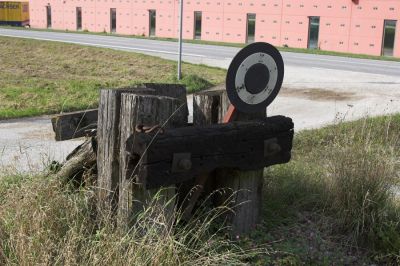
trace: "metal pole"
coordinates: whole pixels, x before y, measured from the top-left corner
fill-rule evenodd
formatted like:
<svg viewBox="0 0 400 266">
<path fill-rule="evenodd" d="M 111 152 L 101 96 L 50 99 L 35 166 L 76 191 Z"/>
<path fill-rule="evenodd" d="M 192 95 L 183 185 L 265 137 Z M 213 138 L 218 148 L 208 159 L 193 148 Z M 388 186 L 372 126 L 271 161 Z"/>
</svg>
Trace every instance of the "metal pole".
<svg viewBox="0 0 400 266">
<path fill-rule="evenodd" d="M 180 9 L 179 24 L 180 22 L 179 29 L 179 48 L 178 67 L 178 80 L 181 80 L 182 76 L 182 44 L 183 26 L 183 1 L 185 0 L 180 0 Z"/>
</svg>

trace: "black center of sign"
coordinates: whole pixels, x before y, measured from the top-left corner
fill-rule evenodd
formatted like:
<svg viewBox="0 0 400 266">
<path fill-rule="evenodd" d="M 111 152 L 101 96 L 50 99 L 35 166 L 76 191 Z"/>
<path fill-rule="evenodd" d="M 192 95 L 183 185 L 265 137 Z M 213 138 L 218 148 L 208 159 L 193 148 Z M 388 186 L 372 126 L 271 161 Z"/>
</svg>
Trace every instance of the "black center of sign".
<svg viewBox="0 0 400 266">
<path fill-rule="evenodd" d="M 266 88 L 270 78 L 269 70 L 265 65 L 261 63 L 257 63 L 257 64 L 252 65 L 248 70 L 245 76 L 245 86 L 247 91 L 252 94 L 257 94 L 259 93 Z"/>
</svg>

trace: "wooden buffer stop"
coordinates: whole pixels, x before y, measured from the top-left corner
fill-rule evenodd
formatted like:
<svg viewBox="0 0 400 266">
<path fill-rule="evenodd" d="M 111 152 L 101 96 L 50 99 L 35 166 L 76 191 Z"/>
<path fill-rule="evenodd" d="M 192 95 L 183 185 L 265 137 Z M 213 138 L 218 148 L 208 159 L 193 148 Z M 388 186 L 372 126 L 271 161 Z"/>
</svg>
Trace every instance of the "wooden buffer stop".
<svg viewBox="0 0 400 266">
<path fill-rule="evenodd" d="M 193 122 L 188 124 L 188 111 L 186 90 L 184 86 L 173 84 L 154 84 L 150 83 L 130 88 L 101 90 L 99 109 L 60 115 L 52 119 L 57 140 L 65 140 L 90 134 L 90 139 L 81 145 L 70 155 L 58 174 L 64 177 L 75 175 L 95 165 L 98 208 L 111 210 L 115 214 L 120 226 L 129 227 L 140 212 L 154 200 L 155 194 L 161 211 L 173 222 L 175 209 L 183 210 L 183 219 L 190 219 L 199 198 L 202 194 L 221 189 L 228 191 L 225 196 L 221 194 L 215 203 L 222 202 L 229 197 L 232 210 L 226 217 L 231 226 L 233 236 L 248 233 L 260 220 L 263 174 L 264 167 L 290 162 L 294 128 L 292 119 L 282 116 L 266 117 L 266 108 L 276 97 L 282 85 L 284 69 L 282 57 L 274 47 L 265 43 L 254 43 L 241 50 L 231 63 L 226 80 L 226 90 L 214 90 L 204 91 L 193 95 Z"/>
</svg>

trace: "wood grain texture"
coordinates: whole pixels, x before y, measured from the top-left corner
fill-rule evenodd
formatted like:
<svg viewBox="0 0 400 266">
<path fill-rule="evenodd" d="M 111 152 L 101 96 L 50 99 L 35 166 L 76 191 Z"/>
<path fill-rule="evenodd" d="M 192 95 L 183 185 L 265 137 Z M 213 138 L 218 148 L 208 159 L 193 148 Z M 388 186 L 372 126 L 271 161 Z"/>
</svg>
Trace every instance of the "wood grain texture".
<svg viewBox="0 0 400 266">
<path fill-rule="evenodd" d="M 233 211 L 227 215 L 227 221 L 231 228 L 231 235 L 233 238 L 237 238 L 252 231 L 260 221 L 262 206 L 263 169 L 247 171 L 241 171 L 226 168 L 217 170 L 216 176 L 224 178 L 217 178 L 216 181 L 217 187 L 224 192 L 218 200 L 220 203 L 229 204 Z"/>
<path fill-rule="evenodd" d="M 220 87 L 195 93 L 193 97 L 193 126 L 206 126 L 221 123 L 229 105 L 229 101 L 227 95 L 226 90 Z M 182 182 L 179 188 L 179 199 L 183 206 L 189 206 L 190 209 L 195 204 L 201 196 L 203 194 L 210 195 L 215 189 L 215 172 L 213 171 L 206 174 L 201 174 L 202 178 L 200 183 L 196 181 L 201 179 L 192 179 Z M 189 218 L 189 210 L 187 210 L 185 214 Z"/>
<path fill-rule="evenodd" d="M 150 126 L 159 125 L 166 129 L 177 127 L 182 127 L 187 125 L 187 104 L 182 102 L 180 99 L 162 96 L 158 96 L 127 94 L 122 94 L 121 103 L 120 128 L 121 147 L 119 151 L 120 172 L 119 173 L 119 185 L 118 223 L 121 228 L 129 227 L 137 214 L 144 210 L 156 195 L 160 198 L 151 204 L 156 204 L 155 208 L 159 208 L 169 201 L 168 208 L 163 210 L 167 216 L 173 215 L 174 211 L 175 203 L 174 199 L 176 190 L 175 186 L 152 190 L 147 190 L 140 182 L 133 173 L 136 165 L 140 158 L 133 156 L 136 151 L 131 151 L 128 155 L 126 152 L 126 142 L 129 137 L 135 138 L 138 133 L 135 130 L 136 125 L 143 125 Z M 172 223 L 173 218 L 171 216 L 168 221 Z M 157 138 L 157 133 L 153 138 Z"/>
<path fill-rule="evenodd" d="M 193 107 L 193 124 L 198 126 L 203 125 L 209 125 L 214 124 L 221 123 L 226 112 L 229 106 L 229 101 L 225 90 L 207 90 L 194 94 Z"/>
<path fill-rule="evenodd" d="M 62 141 L 81 137 L 85 136 L 85 130 L 97 129 L 98 117 L 98 109 L 90 109 L 88 110 L 66 113 L 53 116 L 51 120 L 56 141 Z M 130 88 L 117 89 L 123 91 L 135 90 L 135 93 L 140 93 L 144 94 L 166 96 L 176 98 L 184 103 L 186 100 L 186 90 L 185 86 L 178 84 L 167 84 L 145 83 L 138 86 Z M 188 112 L 187 106 L 185 107 L 187 114 Z"/>
<path fill-rule="evenodd" d="M 118 196 L 117 191 L 119 176 L 119 153 L 120 145 L 119 130 L 120 116 L 121 94 L 124 93 L 134 93 L 135 88 L 130 89 L 123 89 L 119 90 L 115 89 L 104 89 L 100 91 L 100 96 L 98 116 L 98 120 L 97 135 L 98 139 L 97 164 L 98 171 L 97 188 L 97 195 L 98 207 L 101 209 L 106 209 L 107 211 L 111 211 L 115 210 Z"/>
<path fill-rule="evenodd" d="M 260 221 L 261 217 L 262 201 L 262 193 L 264 166 L 257 170 L 240 170 L 229 168 L 224 168 L 217 171 L 215 180 L 218 188 L 228 188 L 225 200 L 230 199 L 234 211 L 227 217 L 229 225 L 231 226 L 231 233 L 232 237 L 236 238 L 249 233 L 253 230 Z M 235 121 L 250 121 L 256 119 L 261 119 L 266 116 L 266 112 L 247 114 L 238 112 Z"/>
<path fill-rule="evenodd" d="M 86 138 L 86 141 L 73 150 L 68 156 L 66 160 L 59 171 L 56 176 L 61 179 L 71 181 L 71 180 L 83 182 L 85 180 L 79 180 L 84 172 L 96 166 L 97 155 L 96 157 L 97 142 L 96 137 Z"/>
<path fill-rule="evenodd" d="M 97 122 L 98 150 L 97 152 L 98 160 L 97 159 L 98 177 L 97 184 L 98 190 L 97 194 L 98 198 L 98 207 L 110 210 L 116 210 L 118 199 L 118 189 L 120 165 L 120 151 L 121 147 L 120 136 L 120 121 L 121 95 L 124 93 L 128 94 L 147 95 L 158 95 L 176 98 L 182 106 L 182 111 L 187 116 L 188 112 L 186 100 L 186 90 L 184 86 L 177 84 L 159 84 L 147 83 L 139 86 L 116 89 L 104 89 L 100 91 L 100 97 Z"/>
<path fill-rule="evenodd" d="M 85 131 L 91 129 L 97 128 L 98 111 L 99 110 L 95 109 L 88 110 L 68 113 L 57 115 L 51 118 L 52 126 L 55 133 L 55 141 L 62 141 L 71 139 L 78 138 L 85 136 Z"/>
</svg>

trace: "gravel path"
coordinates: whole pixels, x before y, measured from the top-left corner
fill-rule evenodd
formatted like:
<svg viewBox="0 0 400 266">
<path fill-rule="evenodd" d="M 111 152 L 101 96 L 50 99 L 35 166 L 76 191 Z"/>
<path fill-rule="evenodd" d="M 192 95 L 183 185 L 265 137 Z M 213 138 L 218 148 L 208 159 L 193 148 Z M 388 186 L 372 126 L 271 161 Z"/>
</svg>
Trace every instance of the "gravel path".
<svg viewBox="0 0 400 266">
<path fill-rule="evenodd" d="M 54 141 L 54 136 L 50 120 L 50 117 L 40 117 L 34 118 L 0 121 L 0 172 L 11 173 L 21 173 L 28 172 L 33 173 L 42 171 L 52 160 L 62 161 L 75 147 L 81 143 L 81 140 L 58 142 Z"/>
</svg>

